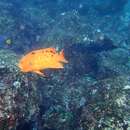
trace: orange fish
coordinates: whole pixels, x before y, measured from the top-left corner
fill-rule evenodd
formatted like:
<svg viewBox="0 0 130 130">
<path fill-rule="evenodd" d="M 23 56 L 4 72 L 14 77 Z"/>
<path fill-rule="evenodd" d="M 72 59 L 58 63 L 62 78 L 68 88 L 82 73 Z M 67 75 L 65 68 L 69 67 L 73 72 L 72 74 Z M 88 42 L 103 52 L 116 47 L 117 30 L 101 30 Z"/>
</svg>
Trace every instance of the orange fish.
<svg viewBox="0 0 130 130">
<path fill-rule="evenodd" d="M 40 71 L 42 70 L 50 68 L 56 69 L 60 68 L 64 68 L 63 65 L 63 63 L 67 63 L 69 62 L 65 59 L 64 55 L 64 51 L 62 50 L 58 53 L 55 48 L 42 48 L 44 49 L 35 50 L 30 52 L 24 56 L 23 56 L 19 62 L 18 66 L 21 70 L 23 72 L 34 72 L 43 76 L 46 76 Z"/>
</svg>

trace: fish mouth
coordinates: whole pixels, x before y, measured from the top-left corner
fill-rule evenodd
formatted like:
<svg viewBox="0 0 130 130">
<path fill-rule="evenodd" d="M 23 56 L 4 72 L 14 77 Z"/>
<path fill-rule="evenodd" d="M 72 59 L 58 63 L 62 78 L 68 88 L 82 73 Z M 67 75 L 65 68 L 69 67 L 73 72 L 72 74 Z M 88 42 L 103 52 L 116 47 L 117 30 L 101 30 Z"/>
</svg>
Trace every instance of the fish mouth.
<svg viewBox="0 0 130 130">
<path fill-rule="evenodd" d="M 23 70 L 23 68 L 20 63 L 16 65 L 20 68 L 19 69 Z"/>
</svg>

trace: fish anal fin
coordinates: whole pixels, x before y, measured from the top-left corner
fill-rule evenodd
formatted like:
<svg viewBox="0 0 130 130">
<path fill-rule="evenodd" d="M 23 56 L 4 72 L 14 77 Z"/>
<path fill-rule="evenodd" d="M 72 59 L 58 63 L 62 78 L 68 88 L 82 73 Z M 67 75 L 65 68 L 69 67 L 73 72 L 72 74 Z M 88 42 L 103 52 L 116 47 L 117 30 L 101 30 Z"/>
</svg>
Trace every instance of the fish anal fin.
<svg viewBox="0 0 130 130">
<path fill-rule="evenodd" d="M 42 72 L 38 70 L 34 71 L 32 71 L 44 77 L 46 77 L 46 75 Z"/>
</svg>

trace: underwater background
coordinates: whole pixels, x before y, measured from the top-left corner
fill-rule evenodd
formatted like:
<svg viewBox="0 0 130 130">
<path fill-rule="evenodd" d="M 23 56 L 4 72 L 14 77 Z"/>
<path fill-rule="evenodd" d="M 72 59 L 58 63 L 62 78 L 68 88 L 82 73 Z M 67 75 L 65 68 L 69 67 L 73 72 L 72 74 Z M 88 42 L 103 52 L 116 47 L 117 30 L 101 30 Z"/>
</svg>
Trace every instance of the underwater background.
<svg viewBox="0 0 130 130">
<path fill-rule="evenodd" d="M 24 0 L 0 0 L 0 130 L 130 130 L 130 0 Z M 68 61 L 68 63 L 64 65 L 64 69 L 49 69 L 45 70 L 47 77 L 40 76 L 35 73 L 22 73 L 17 65 L 22 56 L 30 51 L 48 47 L 54 47 L 58 51 L 64 49 L 65 57 Z"/>
</svg>

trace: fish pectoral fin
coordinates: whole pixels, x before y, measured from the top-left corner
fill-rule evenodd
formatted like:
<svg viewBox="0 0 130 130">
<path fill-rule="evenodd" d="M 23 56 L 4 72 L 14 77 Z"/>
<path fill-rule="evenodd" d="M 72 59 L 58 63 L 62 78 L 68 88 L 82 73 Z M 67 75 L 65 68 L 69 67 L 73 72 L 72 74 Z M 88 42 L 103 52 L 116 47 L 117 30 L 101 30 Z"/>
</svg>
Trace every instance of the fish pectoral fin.
<svg viewBox="0 0 130 130">
<path fill-rule="evenodd" d="M 34 71 L 32 71 L 42 76 L 46 77 L 45 74 L 38 70 Z"/>
</svg>

